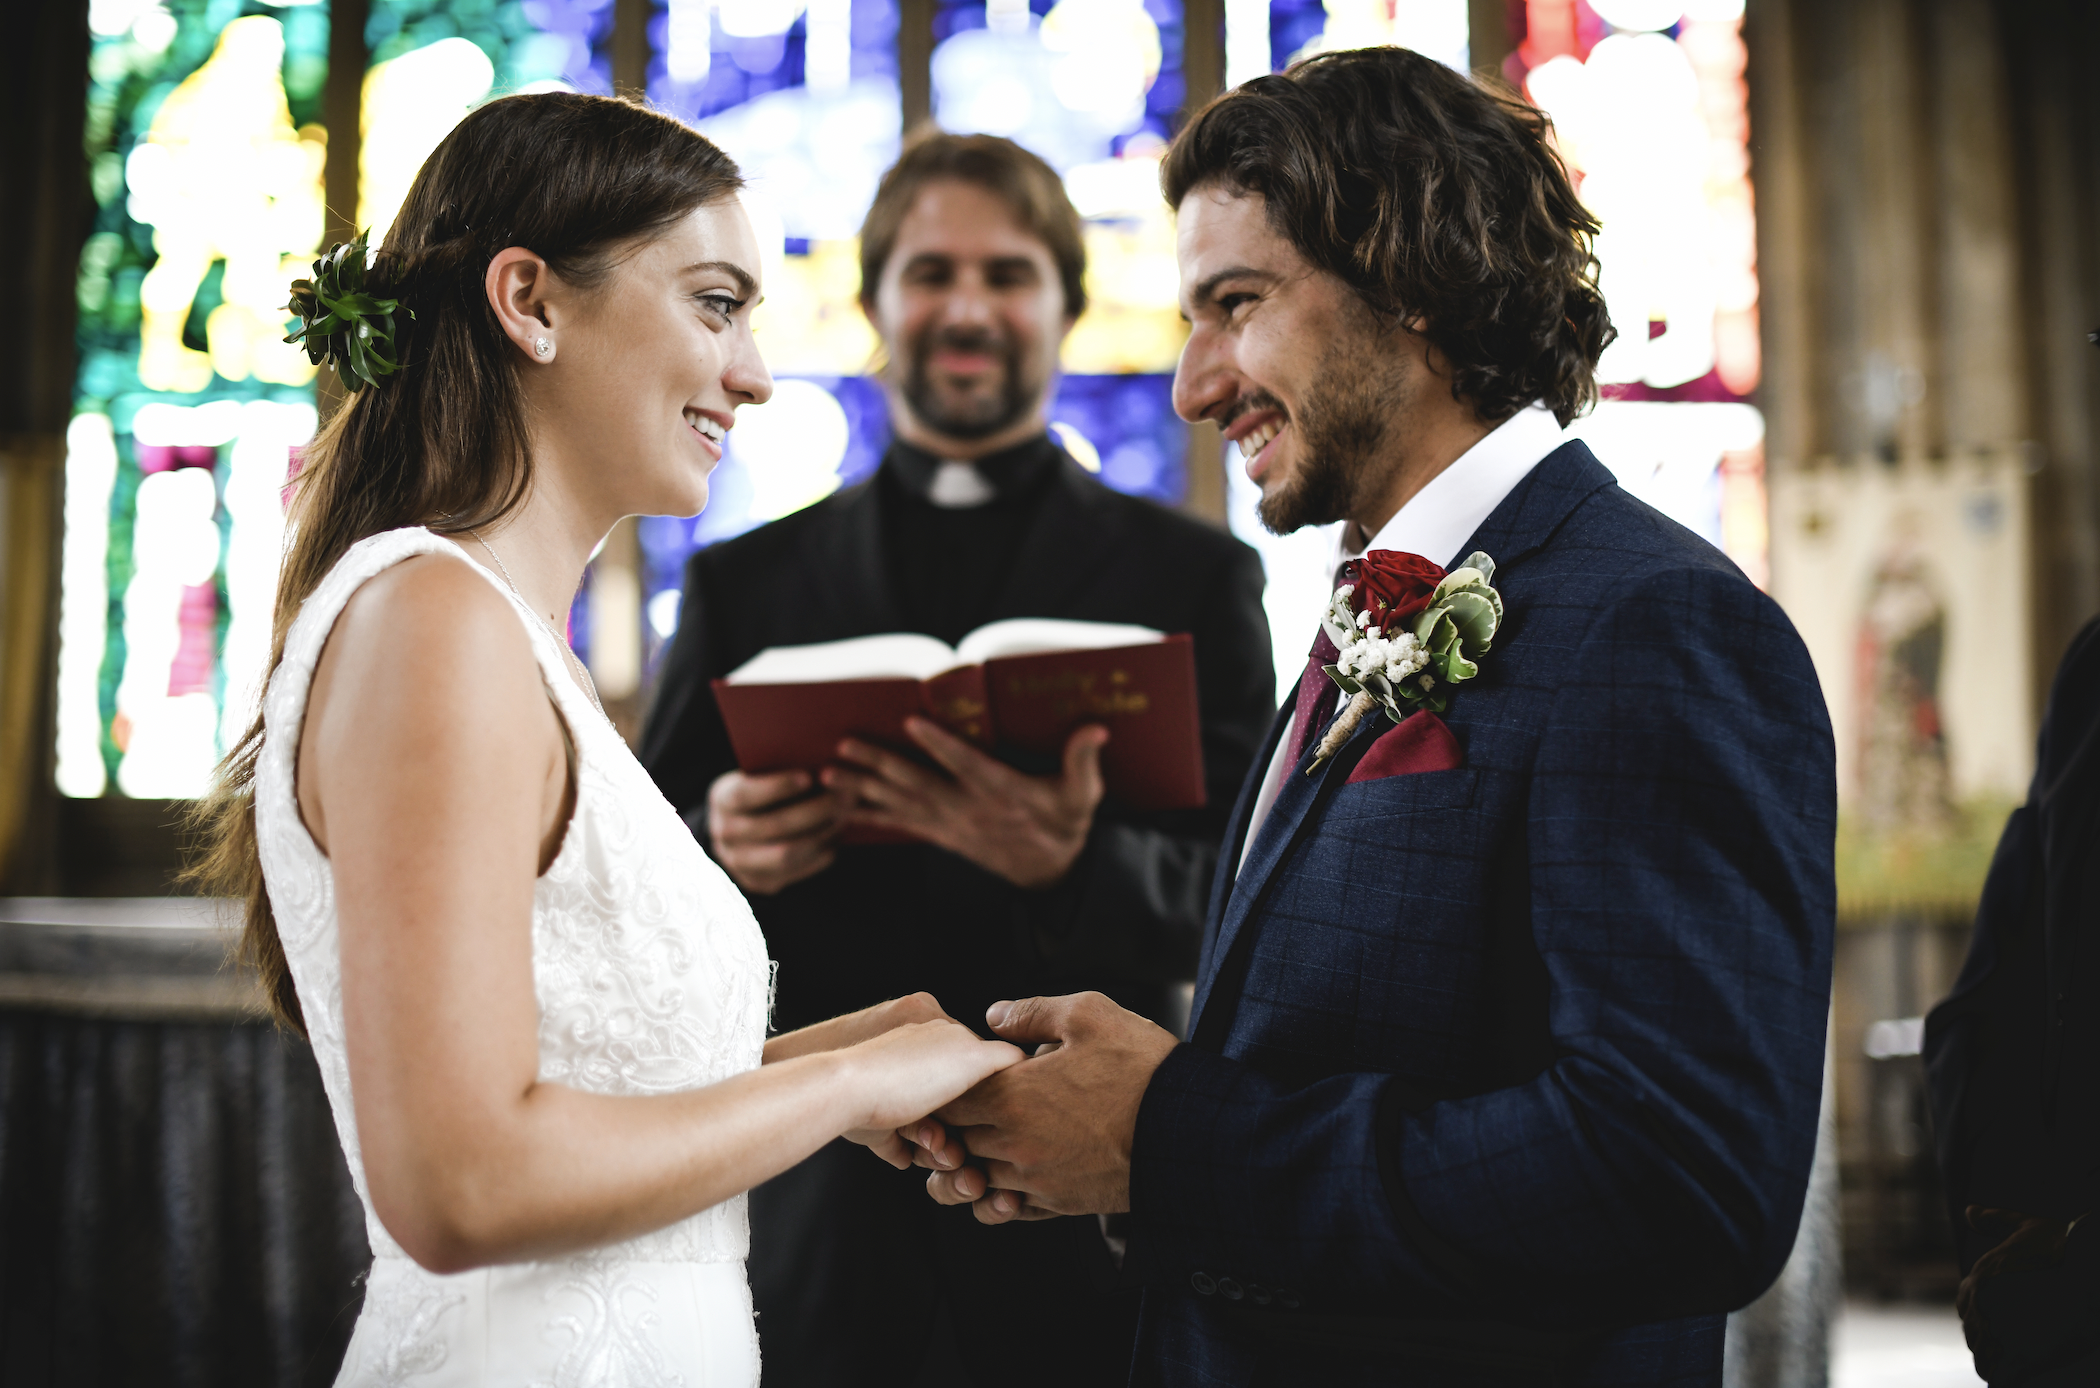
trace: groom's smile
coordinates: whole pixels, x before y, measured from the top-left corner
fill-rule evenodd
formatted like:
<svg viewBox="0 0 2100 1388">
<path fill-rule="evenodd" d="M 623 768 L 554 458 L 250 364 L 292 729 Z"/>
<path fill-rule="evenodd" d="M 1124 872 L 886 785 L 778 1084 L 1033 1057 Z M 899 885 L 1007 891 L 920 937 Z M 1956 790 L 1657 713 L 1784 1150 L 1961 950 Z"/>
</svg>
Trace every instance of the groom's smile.
<svg viewBox="0 0 2100 1388">
<path fill-rule="evenodd" d="M 1271 224 L 1266 199 L 1213 184 L 1191 191 L 1177 211 L 1182 310 L 1191 330 L 1177 371 L 1174 406 L 1185 419 L 1212 419 L 1238 451 L 1246 474 L 1261 490 L 1260 519 L 1279 534 L 1353 515 L 1389 473 L 1387 422 L 1406 397 L 1385 358 L 1394 357 L 1392 334 L 1382 334 L 1353 290 L 1337 276 L 1318 270 Z"/>
</svg>

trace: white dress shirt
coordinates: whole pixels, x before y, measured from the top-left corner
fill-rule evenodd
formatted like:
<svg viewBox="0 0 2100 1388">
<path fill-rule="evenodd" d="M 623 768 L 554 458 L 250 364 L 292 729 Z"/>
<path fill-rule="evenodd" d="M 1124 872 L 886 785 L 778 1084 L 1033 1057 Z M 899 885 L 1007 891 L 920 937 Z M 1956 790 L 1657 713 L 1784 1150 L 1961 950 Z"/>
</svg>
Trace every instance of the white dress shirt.
<svg viewBox="0 0 2100 1388">
<path fill-rule="evenodd" d="M 1341 565 L 1373 549 L 1412 553 L 1448 568 L 1465 556 L 1458 552 L 1515 487 L 1542 460 L 1565 443 L 1566 437 L 1552 410 L 1536 402 L 1493 429 L 1410 498 L 1365 545 L 1353 550 L 1348 547 L 1349 524 L 1339 528 L 1330 562 L 1328 588 L 1331 595 Z M 1244 868 L 1247 852 L 1278 797 L 1286 774 L 1294 767 L 1288 756 L 1293 738 L 1288 731 L 1275 748 L 1251 813 L 1239 865 Z M 1285 633 L 1283 639 L 1297 640 L 1297 634 Z"/>
</svg>

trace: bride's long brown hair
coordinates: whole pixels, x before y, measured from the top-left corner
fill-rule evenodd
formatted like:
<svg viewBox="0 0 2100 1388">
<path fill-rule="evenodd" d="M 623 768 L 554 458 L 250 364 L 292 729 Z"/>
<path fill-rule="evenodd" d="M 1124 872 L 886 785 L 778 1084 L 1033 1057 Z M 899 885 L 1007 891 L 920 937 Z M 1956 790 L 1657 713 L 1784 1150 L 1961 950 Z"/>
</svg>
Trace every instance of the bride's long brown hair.
<svg viewBox="0 0 2100 1388">
<path fill-rule="evenodd" d="M 533 464 L 515 348 L 500 328 L 484 288 L 486 269 L 497 252 L 516 245 L 537 252 L 564 281 L 588 290 L 605 281 L 628 248 L 743 186 L 736 166 L 722 151 L 681 122 L 627 100 L 563 93 L 515 95 L 488 103 L 465 118 L 428 157 L 375 258 L 370 281 L 411 308 L 404 369 L 351 397 L 308 445 L 296 483 L 275 607 L 269 671 L 275 673 L 293 617 L 338 559 L 364 537 L 419 523 L 453 535 L 496 523 L 513 512 L 531 493 Z M 303 1036 L 304 1023 L 263 878 L 255 835 L 254 780 L 264 734 L 259 712 L 191 816 L 200 848 L 183 881 L 201 891 L 245 900 L 242 958 L 257 971 L 277 1021 Z"/>
</svg>

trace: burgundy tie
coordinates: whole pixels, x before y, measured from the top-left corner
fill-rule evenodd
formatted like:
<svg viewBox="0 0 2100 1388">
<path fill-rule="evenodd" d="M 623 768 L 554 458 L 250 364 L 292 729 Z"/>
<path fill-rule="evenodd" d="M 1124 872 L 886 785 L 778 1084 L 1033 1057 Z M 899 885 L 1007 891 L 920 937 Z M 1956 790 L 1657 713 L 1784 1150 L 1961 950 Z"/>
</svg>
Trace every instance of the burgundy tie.
<svg viewBox="0 0 2100 1388">
<path fill-rule="evenodd" d="M 1290 745 L 1290 764 L 1294 766 L 1301 761 L 1319 729 L 1326 722 L 1322 712 L 1331 713 L 1337 694 L 1337 688 L 1325 673 L 1325 667 L 1335 662 L 1340 653 L 1322 625 L 1310 652 L 1307 671 L 1298 688 Z"/>
</svg>

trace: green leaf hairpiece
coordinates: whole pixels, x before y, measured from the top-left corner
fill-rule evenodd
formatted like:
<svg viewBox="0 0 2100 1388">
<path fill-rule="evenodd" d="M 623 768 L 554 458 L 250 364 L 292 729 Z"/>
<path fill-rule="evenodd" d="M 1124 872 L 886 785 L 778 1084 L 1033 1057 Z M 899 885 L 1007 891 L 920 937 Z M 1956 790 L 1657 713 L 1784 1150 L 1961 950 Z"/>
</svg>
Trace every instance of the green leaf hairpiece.
<svg viewBox="0 0 2100 1388">
<path fill-rule="evenodd" d="M 299 317 L 302 325 L 283 340 L 300 344 L 313 364 L 331 363 L 348 389 L 357 390 L 399 370 L 403 362 L 395 340 L 397 311 L 411 320 L 416 316 L 397 299 L 376 297 L 365 289 L 368 254 L 369 228 L 349 243 L 335 243 L 314 264 L 314 278 L 294 280 L 286 309 Z"/>
</svg>

